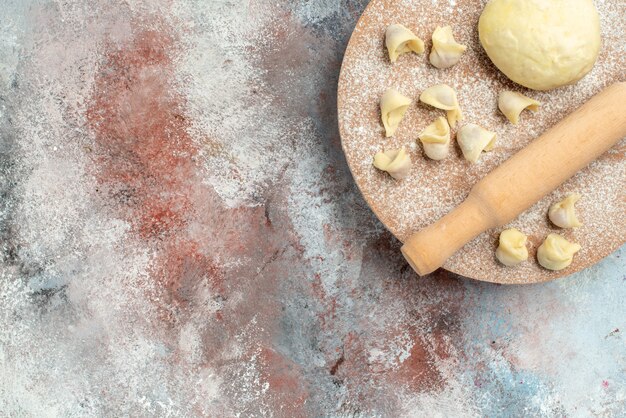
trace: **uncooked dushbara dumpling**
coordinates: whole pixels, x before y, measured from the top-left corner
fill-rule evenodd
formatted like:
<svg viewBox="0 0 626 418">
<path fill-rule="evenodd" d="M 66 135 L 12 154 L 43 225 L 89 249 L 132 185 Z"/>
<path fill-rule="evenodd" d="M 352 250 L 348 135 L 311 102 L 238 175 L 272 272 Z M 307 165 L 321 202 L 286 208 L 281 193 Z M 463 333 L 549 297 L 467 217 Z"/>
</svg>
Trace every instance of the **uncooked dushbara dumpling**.
<svg viewBox="0 0 626 418">
<path fill-rule="evenodd" d="M 460 44 L 455 40 L 450 26 L 440 27 L 438 26 L 435 30 L 432 36 L 433 47 L 429 57 L 431 64 L 437 68 L 442 69 L 448 68 L 454 66 L 460 59 L 467 48 L 465 45 Z"/>
<path fill-rule="evenodd" d="M 527 236 L 515 228 L 511 228 L 502 231 L 499 237 L 499 245 L 496 251 L 496 258 L 503 264 L 510 267 L 520 263 L 528 258 L 528 250 L 526 246 Z"/>
<path fill-rule="evenodd" d="M 450 128 L 447 121 L 444 117 L 440 117 L 428 126 L 420 133 L 419 138 L 423 146 L 425 154 L 430 158 L 434 160 L 442 160 L 448 155 L 450 146 Z"/>
<path fill-rule="evenodd" d="M 389 137 L 393 136 L 399 125 L 408 107 L 412 102 L 412 100 L 402 94 L 394 88 L 389 88 L 383 95 L 380 102 L 381 116 L 383 125 L 385 129 L 385 136 Z"/>
<path fill-rule="evenodd" d="M 455 90 L 451 87 L 445 84 L 438 84 L 430 87 L 423 91 L 419 99 L 424 103 L 439 109 L 445 110 L 450 127 L 455 128 L 457 121 L 463 120 L 463 115 L 461 111 Z"/>
<path fill-rule="evenodd" d="M 557 234 L 551 233 L 538 248 L 537 253 L 537 258 L 540 265 L 549 270 L 561 270 L 567 267 L 572 263 L 574 254 L 582 248 L 579 244 L 570 242 L 565 238 Z"/>
<path fill-rule="evenodd" d="M 498 106 L 500 110 L 512 124 L 516 125 L 518 123 L 521 112 L 526 109 L 536 112 L 541 104 L 537 101 L 517 92 L 511 91 L 502 91 L 499 95 L 498 102 Z"/>
<path fill-rule="evenodd" d="M 424 42 L 414 34 L 411 30 L 400 24 L 391 24 L 386 31 L 386 46 L 388 50 L 390 62 L 394 63 L 400 55 L 411 51 L 420 54 L 424 52 Z"/>
<path fill-rule="evenodd" d="M 462 151 L 465 158 L 472 163 L 476 163 L 480 157 L 483 151 L 487 152 L 493 149 L 496 139 L 496 134 L 475 124 L 470 123 L 459 129 L 457 133 L 457 141 Z"/>
<path fill-rule="evenodd" d="M 400 180 L 407 177 L 411 168 L 412 164 L 410 157 L 404 148 L 401 148 L 375 153 L 373 165 L 378 169 L 386 172 L 396 180 Z"/>
<path fill-rule="evenodd" d="M 573 228 L 582 226 L 582 224 L 579 220 L 576 214 L 574 205 L 581 197 L 581 195 L 577 193 L 572 193 L 563 200 L 552 205 L 549 210 L 549 218 L 553 224 L 561 228 Z"/>
</svg>

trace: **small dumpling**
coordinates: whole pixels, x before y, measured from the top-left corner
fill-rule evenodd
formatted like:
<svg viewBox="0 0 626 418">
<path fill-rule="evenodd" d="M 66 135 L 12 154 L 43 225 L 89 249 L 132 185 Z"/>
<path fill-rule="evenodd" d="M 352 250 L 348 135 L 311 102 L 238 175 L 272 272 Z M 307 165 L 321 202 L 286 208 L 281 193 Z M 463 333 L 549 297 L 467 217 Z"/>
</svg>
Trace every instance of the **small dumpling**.
<svg viewBox="0 0 626 418">
<path fill-rule="evenodd" d="M 499 245 L 496 251 L 496 258 L 503 264 L 507 266 L 514 266 L 528 259 L 528 250 L 526 246 L 527 238 L 525 234 L 514 228 L 503 230 L 499 238 Z"/>
<path fill-rule="evenodd" d="M 581 194 L 573 193 L 563 200 L 551 206 L 549 210 L 549 218 L 554 225 L 563 228 L 570 228 L 582 226 L 582 224 L 578 219 L 576 215 L 574 205 L 581 198 Z"/>
<path fill-rule="evenodd" d="M 502 91 L 499 95 L 498 102 L 498 106 L 500 110 L 512 124 L 516 125 L 518 123 L 521 112 L 525 109 L 533 111 L 537 111 L 541 103 L 525 96 L 520 93 L 511 91 Z"/>
<path fill-rule="evenodd" d="M 447 121 L 444 117 L 439 117 L 431 124 L 425 128 L 419 136 L 419 138 L 423 146 L 425 154 L 430 158 L 434 160 L 440 160 L 444 158 L 448 155 L 450 146 L 450 128 Z"/>
<path fill-rule="evenodd" d="M 492 150 L 495 144 L 496 138 L 496 134 L 481 127 L 475 124 L 467 124 L 458 130 L 457 135 L 457 140 L 465 158 L 469 161 L 473 163 L 477 162 L 482 152 L 486 152 Z"/>
<path fill-rule="evenodd" d="M 386 172 L 395 179 L 400 180 L 407 177 L 412 165 L 410 157 L 403 148 L 396 150 L 389 150 L 382 152 L 378 152 L 374 157 L 374 161 L 373 165 L 378 169 Z"/>
<path fill-rule="evenodd" d="M 446 110 L 449 124 L 453 129 L 456 125 L 457 121 L 463 120 L 463 116 L 459 105 L 456 93 L 452 87 L 444 84 L 440 84 L 427 88 L 420 96 L 420 101 L 436 108 Z"/>
<path fill-rule="evenodd" d="M 466 51 L 467 47 L 456 42 L 453 35 L 451 26 L 446 26 L 444 27 L 437 27 L 432 36 L 433 47 L 429 57 L 431 64 L 437 68 L 442 69 L 448 68 L 454 66 L 460 59 L 463 53 Z"/>
<path fill-rule="evenodd" d="M 386 31 L 386 46 L 388 50 L 390 62 L 394 63 L 400 55 L 412 51 L 418 54 L 424 53 L 424 42 L 410 31 L 408 28 L 400 24 L 391 24 Z"/>
<path fill-rule="evenodd" d="M 396 89 L 390 88 L 383 95 L 380 102 L 381 115 L 383 124 L 385 129 L 385 136 L 389 137 L 393 136 L 399 125 L 408 107 L 412 102 L 412 100 L 398 92 Z"/>
<path fill-rule="evenodd" d="M 549 270 L 561 270 L 569 266 L 572 262 L 574 254 L 581 249 L 580 245 L 575 243 L 571 243 L 561 236 L 557 234 L 551 233 L 540 246 L 537 251 L 537 258 L 540 265 Z"/>
</svg>

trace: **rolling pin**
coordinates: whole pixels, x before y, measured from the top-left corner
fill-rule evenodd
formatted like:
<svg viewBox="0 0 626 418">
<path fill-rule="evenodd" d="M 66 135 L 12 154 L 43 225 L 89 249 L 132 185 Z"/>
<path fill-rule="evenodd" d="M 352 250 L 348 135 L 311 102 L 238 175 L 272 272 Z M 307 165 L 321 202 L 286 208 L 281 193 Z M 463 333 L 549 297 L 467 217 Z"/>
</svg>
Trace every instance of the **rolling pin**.
<svg viewBox="0 0 626 418">
<path fill-rule="evenodd" d="M 464 202 L 435 223 L 415 233 L 407 239 L 400 250 L 413 269 L 421 276 L 432 272 L 443 265 L 446 260 L 460 248 L 484 231 L 505 225 L 601 155 L 626 136 L 626 82 L 618 82 L 600 92 L 579 108 L 491 172 L 475 185 Z"/>
</svg>

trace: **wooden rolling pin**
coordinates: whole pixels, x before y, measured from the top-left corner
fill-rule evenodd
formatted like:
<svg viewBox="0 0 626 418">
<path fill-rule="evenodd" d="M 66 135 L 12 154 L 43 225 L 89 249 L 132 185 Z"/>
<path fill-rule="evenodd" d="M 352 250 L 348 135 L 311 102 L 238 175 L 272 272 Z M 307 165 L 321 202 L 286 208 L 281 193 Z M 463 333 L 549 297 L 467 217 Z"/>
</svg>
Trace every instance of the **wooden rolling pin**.
<svg viewBox="0 0 626 418">
<path fill-rule="evenodd" d="M 505 225 L 601 155 L 626 136 L 626 82 L 618 82 L 605 89 L 494 170 L 475 185 L 464 202 L 437 222 L 413 234 L 404 244 L 401 251 L 412 267 L 419 275 L 425 275 L 441 267 L 450 256 L 467 243 L 484 231 Z"/>
</svg>

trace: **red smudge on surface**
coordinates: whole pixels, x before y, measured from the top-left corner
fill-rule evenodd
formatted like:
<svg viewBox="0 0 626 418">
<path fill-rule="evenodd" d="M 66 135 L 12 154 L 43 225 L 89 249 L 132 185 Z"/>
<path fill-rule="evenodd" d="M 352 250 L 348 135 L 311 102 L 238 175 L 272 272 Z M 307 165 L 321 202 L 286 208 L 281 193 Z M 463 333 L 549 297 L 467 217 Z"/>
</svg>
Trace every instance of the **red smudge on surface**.
<svg viewBox="0 0 626 418">
<path fill-rule="evenodd" d="M 94 94 L 86 116 L 94 135 L 94 159 L 98 181 L 108 193 L 116 208 L 131 225 L 132 231 L 137 237 L 154 245 L 158 250 L 152 277 L 169 290 L 170 302 L 183 302 L 176 292 L 185 281 L 207 278 L 217 291 L 222 288 L 222 276 L 210 257 L 199 251 L 200 243 L 186 237 L 185 229 L 194 211 L 192 199 L 194 188 L 200 185 L 194 161 L 197 155 L 197 149 L 187 132 L 187 122 L 183 114 L 184 101 L 176 92 L 172 83 L 174 76 L 173 62 L 169 52 L 175 40 L 168 32 L 153 30 L 140 30 L 128 44 L 119 48 L 109 45 L 105 64 L 95 81 Z"/>
<path fill-rule="evenodd" d="M 387 391 L 391 390 L 421 393 L 439 390 L 443 385 L 443 380 L 434 364 L 436 360 L 428 350 L 426 342 L 418 338 L 411 349 L 409 357 L 402 362 L 397 358 L 391 358 L 392 354 L 386 349 L 386 344 L 393 340 L 394 336 L 399 330 L 387 330 L 375 336 L 369 335 L 361 335 L 356 332 L 351 332 L 344 337 L 342 351 L 330 365 L 329 372 L 337 383 L 345 387 L 351 403 L 355 403 L 368 410 L 375 410 L 381 407 L 378 403 L 383 395 L 392 404 L 398 402 L 399 398 L 386 396 Z M 379 346 L 385 351 L 382 358 L 378 359 L 371 356 L 372 345 Z M 386 405 L 391 410 L 397 410 L 401 405 Z"/>
<path fill-rule="evenodd" d="M 433 346 L 438 347 L 443 344 L 435 334 L 428 335 L 421 335 L 414 329 L 410 329 L 410 334 L 413 345 L 410 351 L 409 357 L 401 363 L 397 369 L 390 371 L 386 379 L 390 382 L 398 381 L 406 385 L 409 390 L 413 392 L 427 392 L 441 389 L 444 384 L 444 379 L 436 367 L 437 362 L 442 358 L 436 350 L 428 349 Z"/>
<path fill-rule="evenodd" d="M 335 321 L 338 304 L 336 297 L 327 294 L 323 287 L 321 275 L 319 273 L 315 273 L 311 285 L 312 294 L 326 305 L 326 309 L 317 314 L 321 327 L 325 327 L 328 325 L 332 326 L 334 319 Z"/>
<path fill-rule="evenodd" d="M 227 302 L 235 293 L 247 300 L 273 300 L 281 273 L 271 264 L 291 245 L 298 250 L 298 245 L 290 242 L 289 232 L 274 227 L 263 207 L 230 209 L 222 206 L 214 190 L 203 183 L 201 173 L 195 164 L 200 152 L 188 132 L 188 121 L 184 115 L 186 101 L 176 90 L 173 54 L 177 40 L 159 20 L 136 26 L 133 38 L 121 46 L 107 45 L 105 59 L 97 76 L 87 116 L 88 123 L 94 135 L 93 150 L 93 169 L 103 203 L 131 225 L 131 234 L 154 254 L 150 277 L 162 291 L 156 304 L 165 325 L 174 329 L 173 337 L 176 342 L 176 327 L 189 316 L 206 308 L 202 287 L 209 287 L 213 299 L 227 306 L 207 319 L 204 329 L 200 330 L 204 359 L 201 364 L 211 367 L 222 367 L 224 355 L 229 356 L 229 341 L 255 317 L 262 325 L 262 333 L 253 337 L 261 346 L 261 373 L 270 386 L 268 399 L 263 400 L 275 410 L 287 410 L 290 416 L 302 416 L 307 394 L 298 366 L 271 349 L 271 336 L 279 325 L 280 307 L 278 303 L 242 303 L 229 308 Z M 253 261 L 241 265 L 230 275 L 213 260 L 214 252 L 231 259 L 241 258 Z M 172 361 L 185 362 L 184 357 L 176 350 Z M 147 26 L 159 28 L 150 31 Z"/>
<path fill-rule="evenodd" d="M 271 349 L 262 349 L 260 355 L 260 360 L 263 365 L 261 372 L 264 379 L 269 385 L 269 389 L 272 394 L 272 403 L 276 406 L 281 406 L 280 410 L 281 416 L 294 417 L 303 417 L 308 416 L 304 407 L 308 396 L 307 390 L 303 387 L 304 383 L 304 377 L 300 372 L 299 366 L 275 351 Z"/>
<path fill-rule="evenodd" d="M 609 382 L 607 380 L 603 380 L 602 382 L 602 386 L 604 389 L 608 389 L 609 387 Z"/>
<path fill-rule="evenodd" d="M 380 409 L 381 405 L 371 403 L 373 399 L 380 400 L 388 390 L 424 393 L 442 391 L 448 380 L 437 365 L 442 361 L 451 357 L 454 343 L 459 339 L 454 336 L 459 332 L 458 319 L 461 313 L 463 286 L 446 273 L 438 273 L 433 277 L 420 279 L 421 286 L 413 280 L 401 280 L 398 273 L 393 274 L 387 271 L 393 278 L 382 283 L 384 290 L 380 295 L 380 304 L 392 306 L 398 301 L 406 301 L 406 314 L 395 317 L 384 316 L 378 319 L 384 321 L 385 326 L 381 327 L 371 321 L 377 317 L 364 319 L 362 330 L 358 332 L 351 332 L 344 338 L 341 349 L 328 361 L 330 373 L 338 383 L 345 387 L 349 399 L 364 408 Z M 396 251 L 390 246 L 382 242 L 373 242 L 371 248 L 364 251 L 362 268 L 373 270 L 376 277 L 384 277 L 386 265 L 380 265 L 380 260 L 387 257 L 386 253 Z M 395 403 L 399 398 L 385 397 L 390 404 L 382 409 L 397 410 L 403 406 Z M 333 308 L 326 299 L 327 312 L 332 312 Z M 408 356 L 403 356 L 404 350 L 410 341 Z M 325 325 L 332 329 L 333 321 Z M 378 350 L 374 356 L 372 349 Z M 425 326 L 430 330 L 425 332 Z"/>
</svg>

